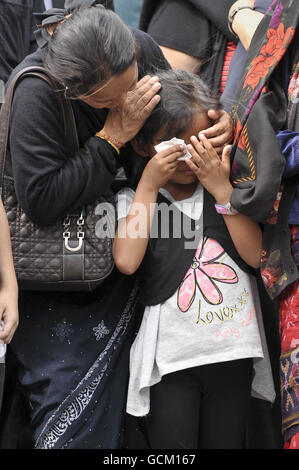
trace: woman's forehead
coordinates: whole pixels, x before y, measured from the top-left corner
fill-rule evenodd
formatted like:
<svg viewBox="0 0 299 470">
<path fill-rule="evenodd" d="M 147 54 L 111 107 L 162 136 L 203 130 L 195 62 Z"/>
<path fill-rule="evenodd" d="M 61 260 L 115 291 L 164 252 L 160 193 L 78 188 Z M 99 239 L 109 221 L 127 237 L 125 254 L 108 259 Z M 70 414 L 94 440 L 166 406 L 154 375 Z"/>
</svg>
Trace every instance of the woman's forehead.
<svg viewBox="0 0 299 470">
<path fill-rule="evenodd" d="M 130 89 L 136 82 L 138 77 L 138 72 L 137 63 L 135 62 L 131 67 L 121 74 L 112 76 L 106 83 L 95 88 L 91 93 L 82 96 L 79 98 L 87 98 L 87 99 L 95 97 L 100 100 L 102 98 L 106 100 L 113 99 L 118 94 L 125 91 Z"/>
</svg>

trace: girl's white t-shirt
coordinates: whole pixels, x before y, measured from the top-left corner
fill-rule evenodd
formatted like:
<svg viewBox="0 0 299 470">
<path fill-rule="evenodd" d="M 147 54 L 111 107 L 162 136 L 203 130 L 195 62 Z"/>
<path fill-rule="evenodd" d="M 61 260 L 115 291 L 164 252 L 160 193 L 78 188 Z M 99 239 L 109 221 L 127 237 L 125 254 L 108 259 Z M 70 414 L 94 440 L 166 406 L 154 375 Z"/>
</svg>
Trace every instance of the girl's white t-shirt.
<svg viewBox="0 0 299 470">
<path fill-rule="evenodd" d="M 222 248 L 216 240 L 201 238 L 192 263 L 176 292 L 162 304 L 146 307 L 140 329 L 131 348 L 130 357 L 130 374 L 127 403 L 127 413 L 137 416 L 147 415 L 150 409 L 150 387 L 160 381 L 165 374 L 202 365 L 246 358 L 255 358 L 255 375 L 253 383 L 253 395 L 274 402 L 275 395 L 270 363 L 266 344 L 257 287 L 255 279 L 240 269 Z M 187 215 L 195 220 L 199 220 L 203 207 L 203 189 L 200 183 L 192 197 L 183 201 L 174 201 L 172 197 L 165 189 L 160 189 L 161 193 Z M 118 219 L 126 217 L 134 198 L 134 191 L 125 187 L 118 194 Z"/>
</svg>

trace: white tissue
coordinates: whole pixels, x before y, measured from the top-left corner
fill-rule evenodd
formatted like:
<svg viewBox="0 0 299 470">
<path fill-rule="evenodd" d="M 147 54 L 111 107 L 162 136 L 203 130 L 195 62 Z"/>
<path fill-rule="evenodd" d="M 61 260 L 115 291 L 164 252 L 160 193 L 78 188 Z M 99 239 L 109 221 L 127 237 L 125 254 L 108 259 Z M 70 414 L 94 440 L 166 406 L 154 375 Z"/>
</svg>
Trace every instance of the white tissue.
<svg viewBox="0 0 299 470">
<path fill-rule="evenodd" d="M 2 341 L 0 339 L 0 358 L 4 356 L 6 352 L 6 344 Z M 4 326 L 4 322 L 2 321 L 0 321 L 0 333 L 3 330 Z"/>
<path fill-rule="evenodd" d="M 188 150 L 186 145 L 183 139 L 180 139 L 175 137 L 171 139 L 172 140 L 162 142 L 157 145 L 154 147 L 157 152 L 167 149 L 176 145 L 179 144 L 183 145 L 186 153 L 183 157 L 178 158 L 178 160 L 184 161 L 187 158 L 192 158 L 192 156 Z"/>
</svg>

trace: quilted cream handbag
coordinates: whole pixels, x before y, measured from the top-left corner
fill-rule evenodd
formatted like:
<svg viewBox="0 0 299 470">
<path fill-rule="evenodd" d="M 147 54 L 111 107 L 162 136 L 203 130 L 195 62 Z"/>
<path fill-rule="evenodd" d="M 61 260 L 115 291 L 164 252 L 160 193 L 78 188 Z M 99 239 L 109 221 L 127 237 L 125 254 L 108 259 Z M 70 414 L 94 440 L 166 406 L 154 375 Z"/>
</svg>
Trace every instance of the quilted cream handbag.
<svg viewBox="0 0 299 470">
<path fill-rule="evenodd" d="M 98 201 L 81 209 L 77 214 L 71 214 L 51 226 L 38 226 L 30 221 L 19 204 L 16 195 L 13 178 L 5 174 L 5 162 L 9 125 L 11 104 L 15 85 L 25 74 L 35 75 L 45 80 L 54 87 L 55 83 L 50 75 L 41 67 L 29 67 L 19 72 L 14 78 L 7 90 L 0 114 L 0 191 L 10 226 L 13 254 L 16 273 L 20 289 L 29 290 L 75 291 L 92 290 L 110 274 L 114 267 L 112 252 L 113 237 L 115 228 L 113 202 Z M 66 137 L 71 138 L 74 143 L 75 152 L 79 147 L 74 117 L 71 105 L 62 95 L 58 93 L 64 119 Z M 102 226 L 106 230 L 97 230 L 98 223 Z"/>
</svg>

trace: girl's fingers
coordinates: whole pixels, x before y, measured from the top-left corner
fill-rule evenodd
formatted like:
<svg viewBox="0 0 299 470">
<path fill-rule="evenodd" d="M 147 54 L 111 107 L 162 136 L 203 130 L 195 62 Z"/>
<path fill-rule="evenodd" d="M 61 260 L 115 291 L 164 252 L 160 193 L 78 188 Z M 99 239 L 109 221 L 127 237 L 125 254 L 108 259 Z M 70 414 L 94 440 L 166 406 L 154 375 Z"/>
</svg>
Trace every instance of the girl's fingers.
<svg viewBox="0 0 299 470">
<path fill-rule="evenodd" d="M 180 157 L 184 156 L 185 152 L 184 148 L 182 145 L 178 144 L 179 145 L 176 145 L 167 149 L 161 151 L 156 154 L 157 156 L 158 154 L 161 158 L 166 159 L 169 161 L 175 160 Z"/>
<path fill-rule="evenodd" d="M 199 176 L 200 172 L 200 168 L 191 160 L 193 160 L 193 156 L 192 159 L 186 159 L 186 162 L 187 166 L 191 169 L 196 176 Z"/>
<path fill-rule="evenodd" d="M 168 169 L 172 172 L 176 170 L 177 169 L 177 165 L 175 164 L 170 164 L 168 167 Z"/>
<path fill-rule="evenodd" d="M 222 154 L 222 165 L 228 170 L 230 170 L 230 164 L 231 166 L 230 157 L 230 153 L 232 146 L 230 145 L 228 145 L 224 147 Z"/>
<path fill-rule="evenodd" d="M 179 160 L 177 159 L 181 157 L 185 154 L 183 153 L 185 152 L 179 151 L 176 152 L 166 157 L 165 156 L 165 160 L 167 163 L 176 162 Z"/>
<path fill-rule="evenodd" d="M 193 145 L 188 145 L 188 149 L 192 156 L 192 159 L 186 159 L 186 163 L 191 163 L 191 166 L 200 171 L 202 171 L 205 167 L 207 162 L 200 157 L 192 146 Z"/>
<path fill-rule="evenodd" d="M 191 143 L 193 146 L 195 150 L 201 159 L 205 162 L 208 160 L 209 156 L 207 151 L 200 141 L 199 141 L 197 137 L 193 136 L 190 139 Z"/>
<path fill-rule="evenodd" d="M 206 158 L 202 155 L 206 152 L 205 150 L 201 145 L 199 142 L 197 145 L 198 153 L 196 150 L 193 146 L 193 145 L 189 144 L 187 147 L 192 156 L 192 162 L 197 166 L 200 168 L 204 167 L 206 164 Z M 191 140 L 192 142 L 192 137 Z M 188 160 L 187 158 L 186 161 Z"/>
<path fill-rule="evenodd" d="M 171 167 L 177 167 L 177 166 L 179 162 L 177 158 L 176 156 L 176 158 L 172 160 L 164 159 L 163 161 L 163 165 L 166 165 L 164 166 L 168 168 Z"/>
<path fill-rule="evenodd" d="M 211 141 L 207 139 L 205 135 L 200 133 L 199 136 L 199 138 L 203 146 L 210 155 L 210 156 L 215 155 L 216 155 L 216 152 L 212 144 L 211 145 Z"/>
<path fill-rule="evenodd" d="M 218 154 L 214 148 L 211 143 L 204 135 L 200 133 L 199 136 L 199 138 L 201 142 L 207 153 L 208 158 L 211 163 L 214 162 L 215 162 L 219 163 L 221 160 Z"/>
</svg>

